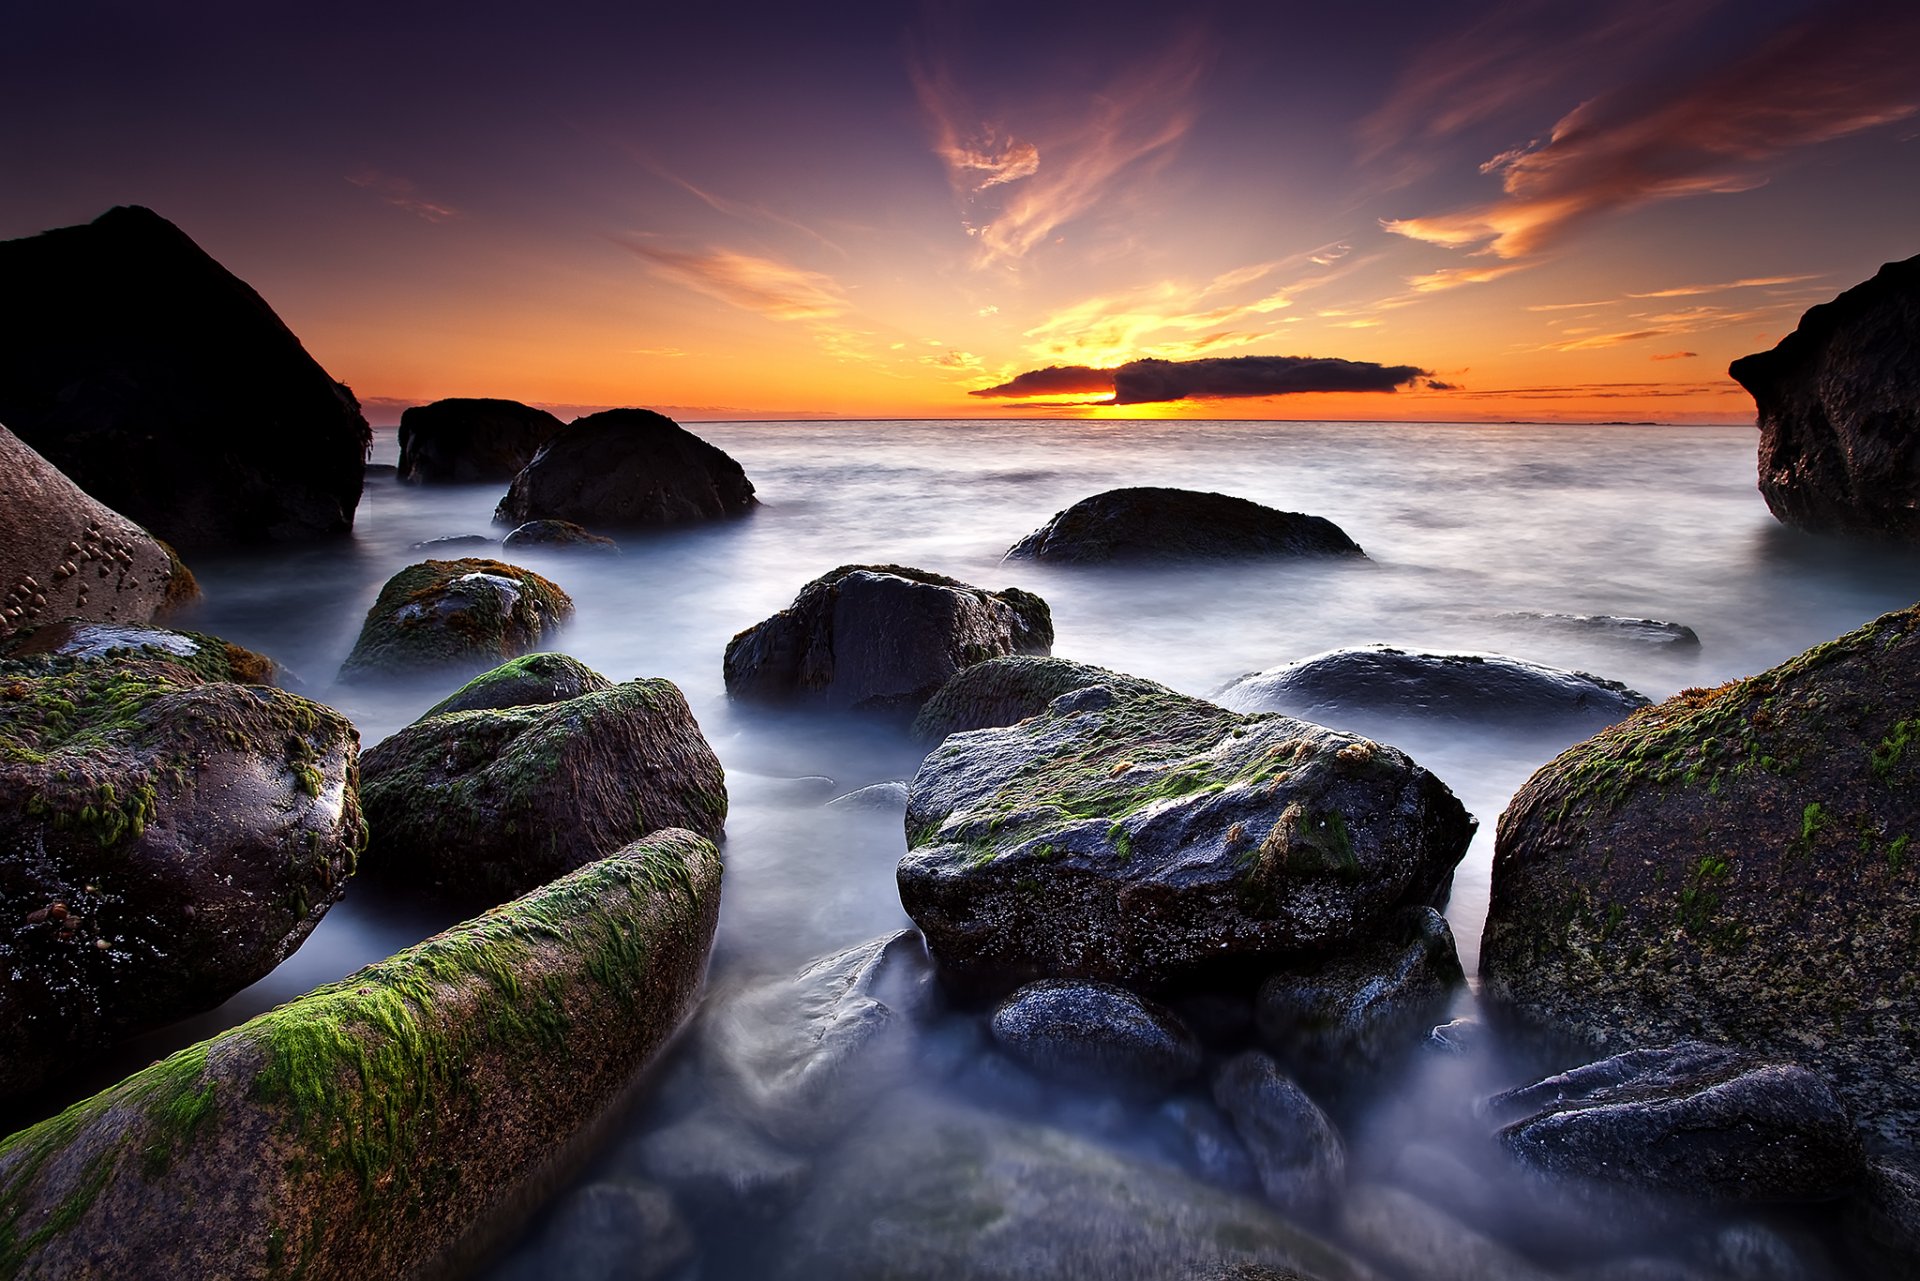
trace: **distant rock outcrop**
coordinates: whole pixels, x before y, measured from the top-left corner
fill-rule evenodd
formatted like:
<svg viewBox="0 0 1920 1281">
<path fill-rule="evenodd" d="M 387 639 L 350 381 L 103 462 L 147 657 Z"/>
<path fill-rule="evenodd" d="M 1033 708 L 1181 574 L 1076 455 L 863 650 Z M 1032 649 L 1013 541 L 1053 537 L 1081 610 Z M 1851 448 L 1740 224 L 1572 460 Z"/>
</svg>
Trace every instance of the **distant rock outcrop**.
<svg viewBox="0 0 1920 1281">
<path fill-rule="evenodd" d="M 178 548 L 193 549 L 344 534 L 352 527 L 371 433 L 350 390 L 327 375 L 262 299 L 169 222 L 143 207 L 119 207 L 86 224 L 0 244 L 0 279 L 6 282 L 7 305 L 0 312 L 0 419 L 89 494 Z"/>
<path fill-rule="evenodd" d="M 404 410 L 399 425 L 399 479 L 409 483 L 472 483 L 508 481 L 530 462 L 541 446 L 564 427 L 560 419 L 547 412 L 512 400 L 485 398 L 448 398 Z"/>
<path fill-rule="evenodd" d="M 1332 522 L 1317 516 L 1275 510 L 1239 497 L 1172 488 L 1142 487 L 1108 491 L 1080 500 L 1008 550 L 1007 558 L 1079 564 L 1249 558 L 1343 556 L 1365 558 L 1362 549 Z"/>
<path fill-rule="evenodd" d="M 495 523 L 517 525 L 536 519 L 566 520 L 591 528 L 662 526 L 736 515 L 755 506 L 754 489 L 740 465 L 725 452 L 680 427 L 672 419 L 645 409 L 614 409 L 577 419 L 553 436 L 514 479 L 495 513 Z"/>
<path fill-rule="evenodd" d="M 1920 541 L 1920 256 L 1884 265 L 1873 278 L 1806 312 L 1796 329 L 1771 350 L 1734 360 L 1728 372 L 1755 397 L 1761 434 L 1758 464 L 1759 487 L 1772 513 L 1785 524 L 1813 531 L 1866 534 Z"/>
</svg>

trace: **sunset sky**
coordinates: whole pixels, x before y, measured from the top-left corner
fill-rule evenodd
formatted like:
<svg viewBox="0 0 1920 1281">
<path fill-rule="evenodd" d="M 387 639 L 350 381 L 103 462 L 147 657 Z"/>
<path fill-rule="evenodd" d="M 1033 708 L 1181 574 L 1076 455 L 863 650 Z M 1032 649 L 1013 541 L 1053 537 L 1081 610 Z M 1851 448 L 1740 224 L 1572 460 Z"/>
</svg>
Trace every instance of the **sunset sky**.
<svg viewBox="0 0 1920 1281">
<path fill-rule="evenodd" d="M 116 203 L 152 206 L 257 289 L 380 424 L 406 404 L 450 395 L 503 396 L 558 408 L 649 405 L 684 419 L 1023 415 L 1752 421 L 1752 401 L 1724 375 L 1729 359 L 1776 343 L 1805 308 L 1920 250 L 1920 5 L 1711 0 L 1471 4 L 1103 3 L 404 5 L 98 4 L 14 5 L 0 63 L 0 238 L 89 220 Z"/>
</svg>

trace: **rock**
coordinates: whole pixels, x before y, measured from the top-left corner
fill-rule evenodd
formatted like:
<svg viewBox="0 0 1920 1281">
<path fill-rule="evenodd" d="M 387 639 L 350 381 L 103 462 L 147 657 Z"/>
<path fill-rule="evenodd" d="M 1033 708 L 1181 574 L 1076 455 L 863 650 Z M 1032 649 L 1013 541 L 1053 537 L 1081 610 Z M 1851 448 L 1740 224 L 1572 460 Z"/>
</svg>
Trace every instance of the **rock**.
<svg viewBox="0 0 1920 1281">
<path fill-rule="evenodd" d="M 935 573 L 893 565 L 841 566 L 807 584 L 790 607 L 733 637 L 725 651 L 724 675 L 730 697 L 757 702 L 801 702 L 830 709 L 916 709 L 962 667 L 1012 653 L 1045 653 L 1054 638 L 1050 610 L 1041 598 L 1012 587 L 993 594 Z"/>
<path fill-rule="evenodd" d="M 555 1281 L 660 1281 L 693 1259 L 695 1251 L 694 1237 L 669 1192 L 655 1185 L 637 1180 L 625 1179 L 591 1183 L 569 1194 L 554 1210 L 541 1237 L 540 1266 L 532 1274 Z"/>
<path fill-rule="evenodd" d="M 494 517 L 497 524 L 518 525 L 531 520 L 557 519 L 597 528 L 660 526 L 738 515 L 757 505 L 753 487 L 739 464 L 724 452 L 657 413 L 642 409 L 614 409 L 576 419 L 550 438 L 514 478 Z"/>
<path fill-rule="evenodd" d="M 436 669 L 482 669 L 529 651 L 546 642 L 573 613 L 573 600 L 555 584 L 535 573 L 491 559 L 467 558 L 449 561 L 428 560 L 402 570 L 387 581 L 369 611 L 358 638 L 340 673 L 342 681 L 387 678 Z"/>
<path fill-rule="evenodd" d="M 198 598 L 198 586 L 165 545 L 87 494 L 10 431 L 0 425 L 0 591 L 0 639 L 68 617 L 103 623 L 144 624 Z"/>
<path fill-rule="evenodd" d="M 1381 645 L 1329 651 L 1238 679 L 1217 697 L 1222 704 L 1243 712 L 1269 711 L 1345 725 L 1356 712 L 1387 720 L 1441 718 L 1513 724 L 1518 726 L 1560 724 L 1597 729 L 1649 704 L 1646 697 L 1614 681 L 1498 655 L 1408 651 Z"/>
<path fill-rule="evenodd" d="M 697 1214 L 772 1219 L 790 1208 L 804 1189 L 811 1166 L 804 1160 L 773 1145 L 741 1121 L 726 1114 L 722 1109 L 712 1107 L 645 1135 L 623 1154 L 647 1175 L 673 1188 Z"/>
<path fill-rule="evenodd" d="M 1112 984 L 1048 980 L 1026 985 L 1002 1003 L 991 1018 L 993 1039 L 1011 1056 L 1042 1076 L 1096 1089 L 1107 1085 L 1159 1094 L 1196 1074 L 1201 1066 L 1200 1044 L 1171 1011 Z"/>
<path fill-rule="evenodd" d="M 1210 1183 L 1234 1191 L 1259 1193 L 1259 1178 L 1251 1157 L 1229 1119 L 1213 1104 L 1199 1098 L 1175 1097 L 1157 1111 L 1177 1132 L 1185 1161 L 1199 1177 Z"/>
<path fill-rule="evenodd" d="M 484 547 L 497 547 L 501 544 L 499 539 L 483 535 L 450 535 L 422 541 L 410 545 L 410 550 L 436 553 Z"/>
<path fill-rule="evenodd" d="M 339 896 L 366 838 L 356 797 L 357 733 L 338 713 L 277 689 L 205 681 L 183 666 L 124 656 L 101 662 L 44 656 L 0 662 L 0 1097 L 31 1089 L 121 1038 L 213 1007 L 269 971 L 296 948 Z"/>
<path fill-rule="evenodd" d="M 1010 725 L 1044 712 L 1055 697 L 1097 684 L 1129 692 L 1156 692 L 1166 688 L 1149 681 L 1061 658 L 1016 655 L 989 659 L 960 669 L 926 701 L 912 724 L 911 734 L 916 741 L 934 744 L 954 732 Z"/>
<path fill-rule="evenodd" d="M 1010 548 L 1006 557 L 1074 564 L 1266 557 L 1315 557 L 1338 556 L 1364 558 L 1363 550 L 1332 522 L 1317 516 L 1278 511 L 1238 497 L 1170 488 L 1141 487 L 1110 490 L 1079 501 Z"/>
<path fill-rule="evenodd" d="M 552 704 L 615 688 L 612 682 L 568 655 L 556 653 L 533 653 L 516 658 L 479 675 L 422 714 L 421 720 L 458 711 L 491 710 Z"/>
<path fill-rule="evenodd" d="M 468 1233 L 485 1236 L 510 1224 L 524 1201 L 523 1184 L 584 1156 L 572 1141 L 610 1108 L 681 1023 L 701 985 L 718 909 L 721 864 L 711 843 L 688 832 L 668 831 L 162 1061 L 58 1116 L 0 1142 L 9 1263 L 20 1275 L 392 1277 L 431 1273 L 459 1255 Z"/>
<path fill-rule="evenodd" d="M 1484 1052 L 1489 1042 L 1488 1030 L 1480 1020 L 1469 1017 L 1461 1017 L 1433 1027 L 1424 1042 L 1425 1047 L 1433 1052 L 1459 1057 L 1475 1056 Z"/>
<path fill-rule="evenodd" d="M 1327 1209 L 1345 1182 L 1346 1148 L 1333 1124 L 1312 1100 L 1263 1053 L 1249 1050 L 1227 1061 L 1213 1077 L 1214 1101 L 1227 1113 L 1251 1157 L 1267 1200 L 1287 1213 L 1312 1217 Z"/>
<path fill-rule="evenodd" d="M 1341 1230 L 1362 1252 L 1405 1281 L 1551 1281 L 1551 1275 L 1495 1241 L 1462 1224 L 1405 1191 L 1377 1185 L 1360 1185 L 1348 1188 L 1338 1208 Z"/>
<path fill-rule="evenodd" d="M 555 415 L 511 400 L 484 398 L 448 398 L 403 410 L 399 426 L 400 456 L 397 475 L 409 484 L 509 482 L 564 425 Z"/>
<path fill-rule="evenodd" d="M 363 758 L 361 796 L 373 837 L 366 861 L 368 872 L 413 885 L 433 886 L 454 899 L 500 902 L 587 864 L 654 830 L 685 827 L 712 841 L 721 837 L 728 805 L 723 771 L 676 686 L 664 679 L 641 679 L 552 704 L 456 712 L 416 721 L 369 750 Z"/>
<path fill-rule="evenodd" d="M 1089 979 L 1144 989 L 1229 968 L 1271 963 L 1291 953 L 1328 953 L 1376 931 L 1403 906 L 1437 901 L 1471 838 L 1474 822 L 1442 783 L 1395 749 L 1284 717 L 1243 717 L 1218 706 L 1172 693 L 1122 695 L 1097 685 L 1064 695 L 1043 715 L 1013 726 L 952 735 L 927 757 L 911 783 L 906 823 L 909 848 L 896 873 L 903 905 L 925 933 L 944 978 L 957 989 L 994 995 L 1040 978 Z"/>
<path fill-rule="evenodd" d="M 1517 611 L 1495 615 L 1496 621 L 1515 621 L 1529 624 L 1544 630 L 1582 634 L 1676 650 L 1697 649 L 1701 643 L 1697 634 L 1691 627 L 1672 622 L 1649 619 L 1638 619 L 1607 615 L 1583 615 L 1562 613 Z"/>
<path fill-rule="evenodd" d="M 1255 1015 L 1263 1040 L 1290 1068 L 1316 1084 L 1339 1085 L 1356 1073 L 1380 1070 L 1414 1047 L 1443 1012 L 1465 979 L 1450 931 L 1442 915 L 1430 907 L 1408 907 L 1378 936 L 1313 966 L 1291 969 L 1271 976 L 1260 989 Z"/>
<path fill-rule="evenodd" d="M 1877 535 L 1913 542 L 1920 535 L 1920 333 L 1920 256 L 1884 265 L 1872 279 L 1805 313 L 1795 331 L 1769 351 L 1734 360 L 1728 372 L 1755 397 L 1761 434 L 1758 463 L 1759 487 L 1773 515 L 1786 524 L 1807 530 Z"/>
<path fill-rule="evenodd" d="M 826 803 L 828 808 L 845 811 L 904 811 L 907 799 L 907 783 L 895 780 L 876 783 L 836 797 Z"/>
<path fill-rule="evenodd" d="M 503 539 L 502 548 L 511 551 L 531 548 L 557 551 L 582 552 L 620 556 L 622 550 L 614 540 L 595 534 L 579 525 L 564 520 L 533 520 L 517 526 Z"/>
<path fill-rule="evenodd" d="M 1057 1130 L 1015 1123 L 993 1114 L 908 1097 L 889 1101 L 836 1153 L 772 1250 L 781 1281 L 829 1277 L 852 1281 L 908 1277 L 923 1281 L 1153 1281 L 1197 1275 L 1222 1264 L 1263 1264 L 1307 1281 L 1340 1281 L 1373 1275 L 1333 1246 L 1292 1225 L 1255 1201 L 1209 1187 L 1168 1168 L 1114 1153 Z"/>
<path fill-rule="evenodd" d="M 1830 1079 L 1856 1118 L 1898 1144 L 1920 1127 L 1920 1042 L 1911 1030 L 1920 975 L 1906 960 L 1920 907 L 1920 851 L 1908 849 L 1920 829 L 1920 751 L 1908 750 L 1920 720 L 1920 608 L 1895 612 L 1756 677 L 1711 690 L 1689 690 L 1571 749 L 1534 775 L 1501 818 L 1481 964 L 1487 995 L 1515 1015 L 1607 1053 L 1696 1036 L 1803 1063 Z"/>
<path fill-rule="evenodd" d="M 8 306 L 0 317 L 0 421 L 96 499 L 178 548 L 190 549 L 342 535 L 351 529 L 371 433 L 351 392 L 322 370 L 265 302 L 165 219 L 142 207 L 118 207 L 90 223 L 0 244 L 0 278 L 8 282 Z"/>
<path fill-rule="evenodd" d="M 1864 1157 L 1850 1118 L 1825 1081 L 1797 1065 L 1765 1062 L 1729 1049 L 1700 1042 L 1682 1042 L 1668 1047 L 1628 1052 L 1495 1097 L 1489 1107 L 1503 1124 L 1498 1137 L 1505 1148 L 1529 1166 L 1553 1175 L 1621 1184 L 1718 1203 L 1821 1201 L 1843 1196 L 1860 1177 Z"/>
<path fill-rule="evenodd" d="M 1909 1153 L 1896 1156 L 1881 1154 L 1869 1159 L 1858 1192 L 1844 1215 L 1847 1241 L 1864 1266 L 1861 1274 L 1906 1280 L 1920 1276 L 1920 1162 Z"/>
<path fill-rule="evenodd" d="M 131 624 L 110 624 L 69 620 L 40 627 L 17 636 L 0 648 L 5 657 L 21 659 L 43 655 L 102 662 L 157 661 L 183 668 L 202 680 L 287 687 L 293 678 L 273 660 L 245 648 L 202 633 Z"/>
<path fill-rule="evenodd" d="M 1718 1276 L 1738 1278 L 1742 1281 L 1831 1281 L 1839 1275 L 1833 1271 L 1823 1245 L 1809 1233 L 1782 1231 L 1764 1223 L 1748 1222 L 1729 1225 L 1715 1233 L 1706 1250 L 1706 1261 Z"/>
</svg>

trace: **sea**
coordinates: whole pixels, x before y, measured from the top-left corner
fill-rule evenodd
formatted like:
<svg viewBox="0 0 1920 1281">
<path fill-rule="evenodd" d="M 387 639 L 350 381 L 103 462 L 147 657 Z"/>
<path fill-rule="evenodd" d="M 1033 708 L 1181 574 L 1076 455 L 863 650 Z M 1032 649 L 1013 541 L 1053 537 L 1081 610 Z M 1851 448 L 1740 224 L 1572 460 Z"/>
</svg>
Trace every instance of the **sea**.
<svg viewBox="0 0 1920 1281">
<path fill-rule="evenodd" d="M 626 538 L 618 558 L 533 550 L 507 557 L 560 583 L 578 610 L 554 645 L 613 680 L 665 676 L 681 688 L 726 770 L 730 800 L 720 925 L 707 996 L 682 1047 L 723 1023 L 777 1040 L 794 1029 L 731 1005 L 820 957 L 908 927 L 893 881 L 904 843 L 900 810 L 827 804 L 869 784 L 910 778 L 924 753 L 895 724 L 734 706 L 722 684 L 727 639 L 786 606 L 807 581 L 840 564 L 892 563 L 936 571 L 985 588 L 1025 587 L 1051 604 L 1058 654 L 1210 697 L 1240 676 L 1339 647 L 1368 644 L 1506 655 L 1619 680 L 1653 699 L 1750 675 L 1920 597 L 1920 560 L 1909 552 L 1793 532 L 1773 520 L 1755 488 L 1756 431 L 1751 426 L 996 420 L 700 423 L 690 427 L 742 463 L 763 505 L 744 518 Z M 375 690 L 334 681 L 379 586 L 439 537 L 504 534 L 490 522 L 502 485 L 410 487 L 373 471 L 349 541 L 193 561 L 206 600 L 188 625 L 271 655 L 302 682 L 302 691 L 347 713 L 368 747 L 410 722 L 454 684 L 444 677 Z M 1002 560 L 1009 546 L 1074 501 L 1109 488 L 1145 485 L 1217 491 L 1331 519 L 1366 550 L 1366 560 L 1087 569 Z M 1396 725 L 1393 740 L 1450 786 L 1481 823 L 1445 909 L 1470 981 L 1476 970 L 1498 814 L 1531 773 L 1592 726 L 1542 731 L 1451 720 Z M 221 1030 L 452 924 L 445 911 L 352 887 L 280 969 L 210 1013 L 139 1040 L 115 1071 Z M 630 1175 L 621 1155 L 702 1103 L 699 1065 L 669 1059 L 659 1088 L 598 1136 L 598 1153 L 489 1255 L 472 1261 L 473 1276 L 556 1275 L 581 1218 L 564 1210 L 583 1184 Z M 1399 1146 L 1422 1136 L 1444 1147 L 1484 1092 L 1517 1084 L 1511 1060 L 1490 1052 L 1470 1070 L 1404 1074 L 1349 1125 L 1353 1169 L 1391 1168 Z M 1171 1163 L 1159 1106 L 1008 1089 L 1024 1124 L 1057 1126 L 1136 1158 Z M 733 1214 L 689 1211 L 695 1274 L 707 1281 L 772 1274 L 779 1217 L 745 1232 Z M 946 1037 L 938 1072 L 910 1054 L 898 1069 L 906 1087 L 937 1098 L 944 1082 L 986 1079 L 953 1059 L 992 1054 L 985 1042 Z M 1537 614 L 1664 620 L 1694 629 L 1698 646 L 1669 646 L 1615 631 L 1542 623 Z M 822 1142 L 793 1167 L 825 1178 L 839 1150 Z M 380 431 L 371 461 L 395 462 L 397 438 Z M 1476 1014 L 1472 983 L 1452 1013 Z M 992 1111 L 995 1090 L 963 1100 Z M 806 1197 L 807 1172 L 782 1196 Z M 1508 1246 L 1541 1252 L 1517 1230 Z"/>
</svg>

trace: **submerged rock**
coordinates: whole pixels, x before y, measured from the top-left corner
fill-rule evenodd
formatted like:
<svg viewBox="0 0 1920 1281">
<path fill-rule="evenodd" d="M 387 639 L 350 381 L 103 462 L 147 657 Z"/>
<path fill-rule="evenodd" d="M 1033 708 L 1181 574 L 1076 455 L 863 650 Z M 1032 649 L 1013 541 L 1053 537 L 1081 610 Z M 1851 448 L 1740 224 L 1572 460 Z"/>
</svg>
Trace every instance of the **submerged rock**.
<svg viewBox="0 0 1920 1281">
<path fill-rule="evenodd" d="M 724 670 L 727 691 L 734 698 L 762 702 L 802 702 L 833 709 L 915 709 L 963 667 L 1012 653 L 1045 653 L 1054 639 L 1050 610 L 1041 598 L 1013 587 L 992 593 L 928 571 L 892 565 L 841 566 L 807 584 L 790 607 L 733 637 L 726 648 Z"/>
<path fill-rule="evenodd" d="M 490 710 L 551 704 L 615 688 L 612 682 L 566 654 L 541 652 L 518 657 L 475 677 L 421 715 L 421 720 L 458 711 Z"/>
<path fill-rule="evenodd" d="M 566 1165 L 572 1138 L 604 1114 L 680 1024 L 701 985 L 717 915 L 721 867 L 715 847 L 695 834 L 670 830 L 154 1065 L 59 1116 L 0 1141 L 0 1183 L 9 1193 L 0 1214 L 11 1262 L 21 1275 L 406 1277 L 444 1268 L 469 1236 L 497 1232 L 523 1206 L 522 1184 Z"/>
<path fill-rule="evenodd" d="M 1213 969 L 1339 949 L 1376 931 L 1403 906 L 1433 902 L 1444 894 L 1475 825 L 1445 785 L 1395 749 L 1285 717 L 1248 717 L 1170 692 L 1125 694 L 1096 685 L 1061 697 L 1042 715 L 1013 726 L 952 735 L 928 756 L 910 785 L 907 852 L 897 874 L 903 904 L 922 929 L 945 978 L 961 988 L 997 994 L 1042 977 L 1077 978 L 1148 987 Z"/>
<path fill-rule="evenodd" d="M 166 220 L 144 207 L 114 207 L 92 223 L 0 243 L 0 278 L 7 282 L 8 305 L 0 314 L 0 421 L 95 498 L 176 547 L 194 549 L 346 534 L 353 524 L 371 432 L 351 392 L 324 372 L 262 298 Z"/>
<path fill-rule="evenodd" d="M 341 680 L 389 677 L 425 670 L 485 668 L 539 647 L 573 614 L 573 600 L 555 584 L 536 573 L 491 559 L 465 558 L 451 561 L 427 560 L 396 573 L 382 588 L 341 671 Z"/>
<path fill-rule="evenodd" d="M 1761 434 L 1758 460 L 1759 488 L 1773 514 L 1785 524 L 1808 530 L 1879 535 L 1913 542 L 1920 535 L 1920 256 L 1884 265 L 1873 278 L 1804 313 L 1796 329 L 1771 350 L 1734 360 L 1728 372 L 1755 397 Z"/>
<path fill-rule="evenodd" d="M 368 871 L 413 884 L 434 886 L 455 899 L 503 901 L 594 860 L 654 830 L 682 827 L 718 841 L 728 808 L 723 771 L 676 686 L 663 679 L 641 679 L 555 703 L 455 712 L 416 721 L 369 750 L 363 758 L 361 795 L 373 836 L 367 859 Z"/>
<path fill-rule="evenodd" d="M 907 799 L 907 785 L 904 781 L 890 780 L 869 785 L 835 797 L 826 803 L 828 808 L 843 811 L 904 811 Z"/>
<path fill-rule="evenodd" d="M 1487 995 L 1513 1013 L 1609 1053 L 1698 1036 L 1801 1063 L 1829 1077 L 1858 1119 L 1899 1142 L 1920 1126 L 1920 1045 L 1909 1015 L 1920 1001 L 1920 974 L 1908 962 L 1913 926 L 1919 918 L 1920 750 L 1908 750 L 1920 731 L 1920 607 L 1897 611 L 1756 677 L 1711 690 L 1689 690 L 1574 747 L 1532 776 L 1501 819 L 1481 961 Z"/>
<path fill-rule="evenodd" d="M 572 1192 L 554 1210 L 528 1263 L 509 1274 L 516 1281 L 662 1281 L 695 1258 L 695 1239 L 671 1194 L 657 1185 L 633 1178 L 593 1182 Z"/>
<path fill-rule="evenodd" d="M 1249 1152 L 1267 1200 L 1289 1213 L 1315 1217 L 1334 1201 L 1345 1180 L 1346 1148 L 1336 1129 L 1317 1105 L 1264 1054 L 1250 1050 L 1226 1062 L 1213 1079 L 1213 1097 L 1228 1115 Z"/>
<path fill-rule="evenodd" d="M 1279 511 L 1238 497 L 1170 488 L 1141 487 L 1107 491 L 1076 502 L 1011 548 L 1006 557 L 1075 564 L 1264 557 L 1365 557 L 1361 549 L 1336 525 L 1322 517 Z"/>
<path fill-rule="evenodd" d="M 1063 658 L 1014 655 L 989 659 L 960 669 L 922 706 L 911 727 L 912 736 L 919 742 L 937 742 L 952 733 L 1013 724 L 1044 712 L 1055 697 L 1097 684 L 1128 692 L 1171 692 L 1156 683 Z"/>
<path fill-rule="evenodd" d="M 716 1105 L 642 1136 L 622 1153 L 622 1160 L 672 1188 L 695 1214 L 772 1219 L 789 1209 L 803 1190 L 810 1168 L 808 1162 L 769 1142 L 743 1120 Z"/>
<path fill-rule="evenodd" d="M 1116 1085 L 1122 1089 L 1161 1093 L 1198 1073 L 1202 1057 L 1199 1042 L 1172 1011 L 1112 984 L 1045 980 L 1023 987 L 1002 1003 L 991 1018 L 993 1039 L 1014 1058 L 1041 1075 L 1093 1088 Z"/>
<path fill-rule="evenodd" d="M 595 528 L 662 526 L 736 515 L 755 506 L 754 488 L 737 461 L 664 416 L 645 409 L 614 409 L 577 419 L 551 437 L 513 480 L 495 515 L 495 523 L 515 525 L 542 519 L 564 520 Z"/>
<path fill-rule="evenodd" d="M 1639 619 L 1608 615 L 1583 615 L 1563 613 L 1517 611 L 1494 616 L 1497 620 L 1522 622 L 1544 630 L 1576 633 L 1631 642 L 1672 650 L 1691 650 L 1700 647 L 1699 635 L 1692 628 L 1679 623 L 1650 619 Z"/>
<path fill-rule="evenodd" d="M 612 555 L 622 555 L 619 545 L 612 539 L 597 535 L 577 524 L 562 520 L 533 520 L 517 526 L 503 540 L 502 545 L 506 550 L 539 549 Z"/>
<path fill-rule="evenodd" d="M 269 971 L 296 948 L 340 895 L 366 837 L 356 796 L 357 733 L 337 712 L 276 689 L 206 681 L 180 665 L 124 656 L 97 662 L 60 657 L 0 661 L 0 956 L 0 1097 L 31 1089 L 125 1036 L 211 1008 Z"/>
<path fill-rule="evenodd" d="M 399 479 L 411 483 L 468 483 L 509 481 L 531 461 L 542 445 L 564 427 L 561 421 L 550 413 L 512 400 L 484 398 L 449 398 L 403 410 L 399 426 Z"/>
<path fill-rule="evenodd" d="M 1340 1200 L 1338 1218 L 1342 1233 L 1364 1254 L 1406 1281 L 1553 1281 L 1553 1274 L 1403 1190 L 1377 1185 L 1363 1184 L 1349 1188 Z"/>
</svg>

